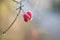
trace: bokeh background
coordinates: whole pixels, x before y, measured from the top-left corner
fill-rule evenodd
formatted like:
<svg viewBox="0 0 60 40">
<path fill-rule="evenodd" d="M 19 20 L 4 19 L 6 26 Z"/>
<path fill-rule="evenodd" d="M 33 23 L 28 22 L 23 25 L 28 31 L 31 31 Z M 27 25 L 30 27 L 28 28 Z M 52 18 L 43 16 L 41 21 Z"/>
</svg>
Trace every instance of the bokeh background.
<svg viewBox="0 0 60 40">
<path fill-rule="evenodd" d="M 17 11 L 20 11 L 15 9 L 18 8 L 20 5 L 14 2 L 12 1 L 14 0 L 0 0 L 0 40 L 60 40 L 60 0 L 24 0 L 23 3 L 24 6 L 23 9 L 25 12 L 29 10 L 32 11 L 33 15 L 33 20 L 31 20 L 31 21 L 26 23 L 25 21 L 24 23 L 23 16 L 21 16 L 25 13 L 22 12 L 20 14 L 20 15 L 14 24 L 7 32 L 4 36 L 2 33 L 3 31 L 7 29 L 10 24 L 12 23 L 15 18 L 17 13 L 19 12 Z M 33 33 L 34 34 L 38 36 L 34 37 L 33 38 L 32 33 L 33 32 L 35 31 L 35 33 Z M 19 2 L 21 0 L 15 0 Z"/>
</svg>

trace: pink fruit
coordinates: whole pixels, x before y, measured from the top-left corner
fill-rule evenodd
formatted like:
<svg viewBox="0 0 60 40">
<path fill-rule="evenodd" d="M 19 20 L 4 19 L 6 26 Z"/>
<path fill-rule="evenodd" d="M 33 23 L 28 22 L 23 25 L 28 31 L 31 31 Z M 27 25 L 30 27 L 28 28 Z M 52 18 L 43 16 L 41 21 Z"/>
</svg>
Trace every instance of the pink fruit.
<svg viewBox="0 0 60 40">
<path fill-rule="evenodd" d="M 27 22 L 31 20 L 32 18 L 32 12 L 28 11 L 29 12 L 26 12 L 23 16 L 25 22 Z"/>
</svg>

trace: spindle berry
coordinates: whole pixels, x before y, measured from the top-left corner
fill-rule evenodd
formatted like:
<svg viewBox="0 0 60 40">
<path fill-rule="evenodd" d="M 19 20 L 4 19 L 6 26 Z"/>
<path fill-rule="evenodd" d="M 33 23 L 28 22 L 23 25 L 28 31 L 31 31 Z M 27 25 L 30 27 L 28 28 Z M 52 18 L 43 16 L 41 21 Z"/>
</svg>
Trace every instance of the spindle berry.
<svg viewBox="0 0 60 40">
<path fill-rule="evenodd" d="M 27 22 L 31 20 L 32 18 L 32 13 L 33 12 L 29 11 L 27 12 L 23 15 L 23 17 L 25 22 Z"/>
</svg>

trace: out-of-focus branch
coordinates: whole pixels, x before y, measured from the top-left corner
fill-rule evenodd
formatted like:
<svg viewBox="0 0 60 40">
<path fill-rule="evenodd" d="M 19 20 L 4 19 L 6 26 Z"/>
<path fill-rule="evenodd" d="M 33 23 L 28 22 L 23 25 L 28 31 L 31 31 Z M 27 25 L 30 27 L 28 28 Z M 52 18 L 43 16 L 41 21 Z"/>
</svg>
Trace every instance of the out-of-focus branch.
<svg viewBox="0 0 60 40">
<path fill-rule="evenodd" d="M 17 19 L 22 9 L 22 5 L 21 7 L 22 3 L 22 0 L 19 2 L 18 2 L 14 0 L 13 0 L 14 2 L 19 3 L 20 3 L 19 11 L 16 16 L 16 17 L 12 23 L 10 25 L 3 33 L 4 34 L 10 29 Z"/>
<path fill-rule="evenodd" d="M 14 0 L 13 0 L 14 2 L 19 3 L 21 2 L 18 2 Z"/>
</svg>

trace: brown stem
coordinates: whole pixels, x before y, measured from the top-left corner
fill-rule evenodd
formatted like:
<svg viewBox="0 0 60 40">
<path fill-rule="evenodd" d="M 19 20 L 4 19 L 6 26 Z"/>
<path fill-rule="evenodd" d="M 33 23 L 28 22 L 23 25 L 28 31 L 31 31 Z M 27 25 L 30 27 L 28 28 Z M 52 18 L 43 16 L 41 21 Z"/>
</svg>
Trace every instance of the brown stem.
<svg viewBox="0 0 60 40">
<path fill-rule="evenodd" d="M 22 10 L 20 10 L 17 15 L 15 19 L 10 25 L 3 33 L 4 34 L 10 29 L 17 19 L 21 11 Z"/>
<path fill-rule="evenodd" d="M 10 29 L 17 19 L 22 9 L 22 6 L 20 6 L 18 14 L 17 14 L 15 19 L 14 20 L 10 25 L 3 33 L 4 34 Z M 22 5 L 22 2 L 19 4 Z"/>
</svg>

